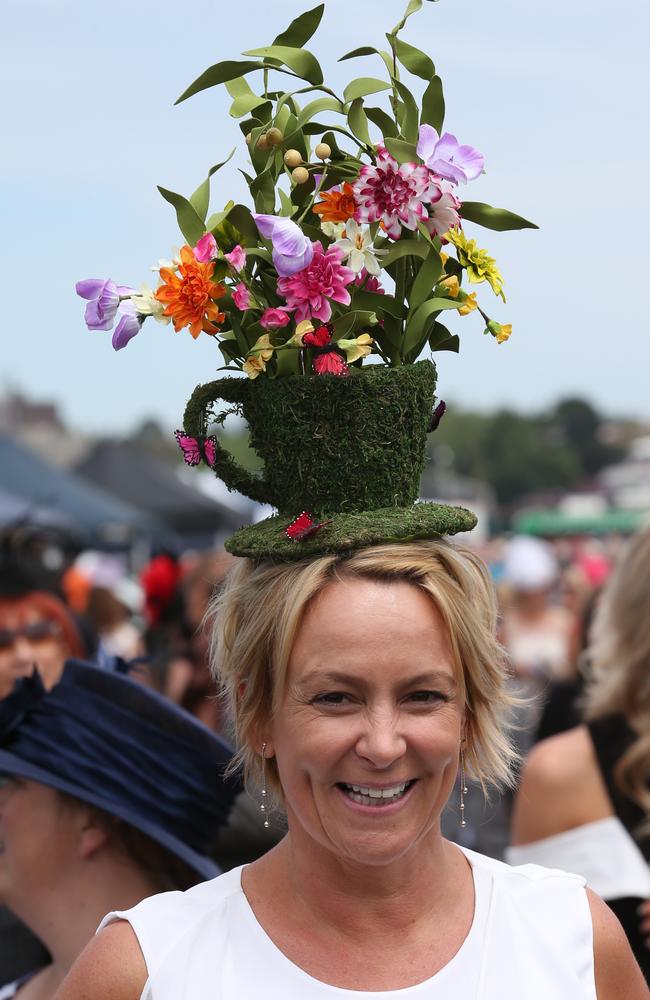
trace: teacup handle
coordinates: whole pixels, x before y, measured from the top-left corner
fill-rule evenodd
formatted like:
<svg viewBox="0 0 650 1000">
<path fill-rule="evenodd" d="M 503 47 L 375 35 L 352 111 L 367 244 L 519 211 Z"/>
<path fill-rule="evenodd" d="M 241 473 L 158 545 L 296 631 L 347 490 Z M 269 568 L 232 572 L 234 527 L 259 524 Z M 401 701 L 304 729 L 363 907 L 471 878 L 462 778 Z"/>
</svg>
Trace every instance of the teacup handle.
<svg viewBox="0 0 650 1000">
<path fill-rule="evenodd" d="M 206 435 L 208 420 L 207 414 L 212 404 L 218 400 L 245 406 L 252 382 L 244 378 L 225 378 L 197 386 L 187 404 L 183 420 L 185 433 L 197 438 Z M 239 464 L 229 452 L 218 442 L 213 470 L 229 488 L 243 494 L 253 500 L 262 503 L 273 503 L 270 487 L 263 477 L 254 476 Z"/>
</svg>

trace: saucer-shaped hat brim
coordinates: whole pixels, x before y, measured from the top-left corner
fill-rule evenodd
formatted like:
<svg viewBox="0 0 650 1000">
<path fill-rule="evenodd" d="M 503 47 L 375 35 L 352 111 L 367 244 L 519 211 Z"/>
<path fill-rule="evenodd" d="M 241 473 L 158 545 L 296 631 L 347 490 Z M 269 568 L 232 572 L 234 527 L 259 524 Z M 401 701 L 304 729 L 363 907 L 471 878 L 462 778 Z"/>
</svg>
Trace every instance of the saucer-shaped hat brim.
<svg viewBox="0 0 650 1000">
<path fill-rule="evenodd" d="M 293 562 L 309 557 L 345 552 L 385 543 L 438 538 L 473 529 L 477 522 L 476 514 L 464 508 L 432 503 L 418 503 L 408 508 L 388 508 L 350 513 L 329 514 L 315 519 L 328 523 L 300 541 L 287 537 L 286 530 L 293 521 L 285 515 L 277 515 L 256 524 L 242 528 L 225 542 L 225 547 L 231 554 L 241 557 L 279 562 Z"/>
</svg>

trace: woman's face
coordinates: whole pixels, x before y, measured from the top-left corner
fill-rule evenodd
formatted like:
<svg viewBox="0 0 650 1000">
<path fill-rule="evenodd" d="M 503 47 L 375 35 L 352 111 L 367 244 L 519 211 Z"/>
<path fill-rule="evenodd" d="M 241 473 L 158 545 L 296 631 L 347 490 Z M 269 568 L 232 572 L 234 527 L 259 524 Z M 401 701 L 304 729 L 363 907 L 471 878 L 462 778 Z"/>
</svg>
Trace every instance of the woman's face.
<svg viewBox="0 0 650 1000">
<path fill-rule="evenodd" d="M 78 842 L 78 824 L 73 810 L 63 807 L 57 792 L 48 786 L 14 777 L 1 777 L 0 782 L 0 901 L 8 905 L 20 915 L 28 905 L 32 905 L 47 892 L 55 888 L 66 871 L 66 862 L 72 855 Z"/>
<path fill-rule="evenodd" d="M 29 599 L 3 604 L 0 608 L 0 699 L 10 694 L 17 678 L 31 674 L 34 664 L 39 668 L 45 686 L 49 689 L 58 681 L 65 661 L 70 653 L 59 624 L 43 615 L 41 611 L 30 604 Z"/>
<path fill-rule="evenodd" d="M 424 592 L 409 583 L 352 579 L 330 583 L 308 607 L 291 654 L 284 697 L 268 731 L 269 752 L 275 753 L 293 840 L 330 850 L 340 859 L 355 863 L 383 865 L 399 859 L 430 835 L 439 833 L 439 818 L 456 778 L 464 717 L 448 635 L 436 606 Z"/>
</svg>

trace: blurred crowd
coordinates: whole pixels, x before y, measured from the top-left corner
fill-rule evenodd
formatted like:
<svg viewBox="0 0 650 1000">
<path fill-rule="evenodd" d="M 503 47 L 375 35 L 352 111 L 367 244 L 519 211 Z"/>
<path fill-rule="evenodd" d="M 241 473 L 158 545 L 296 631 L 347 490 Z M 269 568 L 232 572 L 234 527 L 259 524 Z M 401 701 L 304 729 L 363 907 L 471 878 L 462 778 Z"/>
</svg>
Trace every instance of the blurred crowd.
<svg viewBox="0 0 650 1000">
<path fill-rule="evenodd" d="M 57 534 L 20 523 L 4 533 L 0 558 L 0 741 L 18 760 L 20 742 L 23 763 L 31 753 L 30 765 L 4 779 L 0 792 L 0 901 L 11 909 L 0 909 L 0 998 L 46 996 L 65 972 L 66 963 L 56 953 L 73 950 L 92 934 L 91 920 L 79 933 L 74 947 L 49 938 L 38 918 L 18 901 L 28 888 L 37 902 L 42 896 L 32 873 L 22 886 L 8 883 L 12 813 L 7 803 L 21 781 L 35 782 L 94 807 L 101 805 L 106 843 L 110 843 L 116 819 L 143 832 L 142 816 L 153 812 L 144 790 L 152 776 L 136 772 L 177 726 L 194 749 L 195 735 L 206 731 L 228 746 L 229 721 L 208 670 L 208 634 L 203 624 L 210 601 L 234 560 L 224 552 L 156 552 L 136 570 L 128 554 L 111 552 L 71 552 Z M 509 660 L 516 742 L 523 761 L 535 747 L 576 729 L 585 717 L 584 691 L 590 680 L 593 628 L 601 595 L 606 592 L 626 544 L 622 537 L 541 540 L 524 536 L 491 538 L 479 551 L 490 567 L 499 597 L 501 641 Z M 279 818 L 266 830 L 260 820 L 256 791 L 234 787 L 225 795 L 217 790 L 219 818 L 204 854 L 222 870 L 255 858 L 283 834 Z M 454 796 L 443 821 L 445 835 L 469 847 L 502 859 L 512 847 L 513 810 L 521 814 L 515 791 L 485 800 L 482 788 L 471 784 L 466 798 L 465 827 L 459 826 Z M 161 814 L 152 835 L 157 846 L 182 843 L 157 861 L 172 877 L 162 881 L 136 863 L 141 896 L 162 884 L 183 887 L 193 881 L 185 867 L 180 878 L 177 865 L 193 835 L 182 828 L 183 819 Z M 122 791 L 113 799 L 101 793 L 106 747 L 122 734 L 102 731 L 102 722 L 122 698 L 131 706 L 122 724 L 133 729 L 134 760 L 117 761 L 111 780 L 134 785 L 134 800 L 124 807 Z M 53 751 L 44 752 L 41 737 L 66 708 L 61 699 L 66 690 L 78 693 L 93 688 L 93 709 L 81 707 L 59 724 L 59 741 L 70 740 L 70 774 Z M 167 776 L 161 765 L 159 796 L 188 779 L 195 766 L 188 757 L 183 771 Z M 28 732 L 24 700 L 50 706 L 36 734 Z M 88 664 L 112 680 L 89 683 L 88 667 L 63 667 L 70 659 Z M 97 768 L 97 793 L 77 772 L 82 764 Z M 592 823 L 587 810 L 586 819 L 560 821 L 560 832 Z M 73 747 L 78 727 L 93 731 L 93 750 L 85 740 Z M 629 894 L 638 902 L 650 895 L 637 881 Z M 650 619 L 650 599 L 640 594 L 638 611 Z M 44 805 L 36 794 L 30 807 L 36 824 Z M 613 791 L 604 810 L 620 818 Z M 102 897 L 98 910 L 119 908 L 119 903 Z M 3 716 L 3 705 L 11 704 L 18 690 L 22 701 Z M 136 715 L 151 718 L 149 730 L 138 726 Z M 183 730 L 185 713 L 193 718 L 196 729 Z M 36 666 L 42 691 L 30 688 Z M 559 774 L 564 768 L 562 753 L 551 766 Z M 30 935 L 15 914 L 20 914 L 39 937 Z M 546 843 L 548 830 L 527 839 Z M 650 644 L 640 654 L 650 669 Z M 12 770 L 2 759 L 0 750 L 0 772 Z M 206 874 L 194 865 L 194 881 Z M 650 592 L 646 566 L 643 587 Z M 145 853 L 156 854 L 148 840 Z M 185 804 L 189 792 L 178 791 Z M 650 701 L 646 717 L 650 734 Z M 47 969 L 57 972 L 48 982 Z"/>
</svg>

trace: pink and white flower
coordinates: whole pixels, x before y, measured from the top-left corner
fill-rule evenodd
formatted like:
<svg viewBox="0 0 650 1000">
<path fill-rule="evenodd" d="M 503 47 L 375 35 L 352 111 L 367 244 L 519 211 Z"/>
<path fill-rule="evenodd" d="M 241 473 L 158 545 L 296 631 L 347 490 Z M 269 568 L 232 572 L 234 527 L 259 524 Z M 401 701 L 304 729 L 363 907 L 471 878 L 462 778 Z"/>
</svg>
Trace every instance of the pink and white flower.
<svg viewBox="0 0 650 1000">
<path fill-rule="evenodd" d="M 310 262 L 305 268 L 294 275 L 280 278 L 277 284 L 278 293 L 286 299 L 288 311 L 295 312 L 296 323 L 315 318 L 326 324 L 330 319 L 332 313 L 330 300 L 346 305 L 350 304 L 351 298 L 346 286 L 354 280 L 354 271 L 342 264 L 343 252 L 333 244 L 325 252 L 321 243 L 315 240 L 312 244 L 313 256 Z"/>
<path fill-rule="evenodd" d="M 353 187 L 355 202 L 359 205 L 354 219 L 360 223 L 381 222 L 386 233 L 395 240 L 400 237 L 402 227 L 415 231 L 419 221 L 427 221 L 427 211 L 424 204 L 430 184 L 428 167 L 411 163 L 400 164 L 381 147 L 376 165 L 364 165 Z"/>
<path fill-rule="evenodd" d="M 425 224 L 432 236 L 441 236 L 452 228 L 458 228 L 461 224 L 459 211 L 461 208 L 461 203 L 454 193 L 454 185 L 448 181 L 432 176 L 429 191 L 429 217 Z"/>
</svg>

